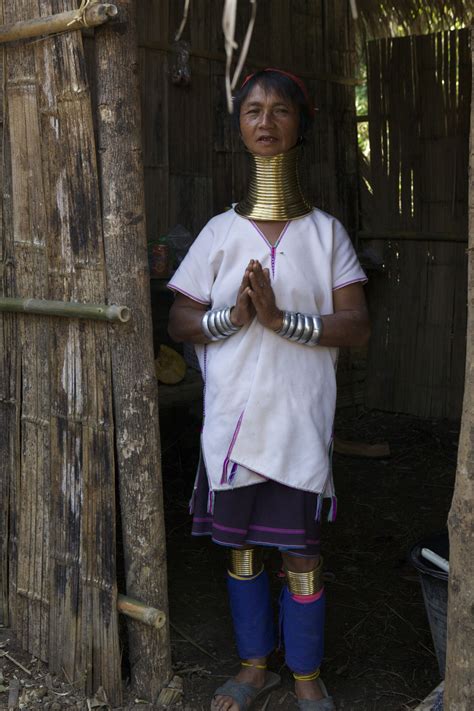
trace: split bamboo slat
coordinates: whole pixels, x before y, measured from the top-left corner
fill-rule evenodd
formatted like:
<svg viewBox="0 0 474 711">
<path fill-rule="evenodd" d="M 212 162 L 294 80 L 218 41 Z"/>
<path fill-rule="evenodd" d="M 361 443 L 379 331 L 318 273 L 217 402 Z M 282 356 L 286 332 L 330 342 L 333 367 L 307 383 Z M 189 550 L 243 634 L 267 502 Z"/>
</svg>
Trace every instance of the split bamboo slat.
<svg viewBox="0 0 474 711">
<path fill-rule="evenodd" d="M 136 27 L 136 3 L 132 0 L 121 0 L 117 3 L 123 25 L 118 31 L 106 25 L 95 34 L 95 70 L 98 113 L 97 128 L 100 157 L 100 187 L 109 301 L 116 302 L 119 298 L 131 308 L 134 318 L 109 335 L 114 382 L 114 420 L 127 596 L 168 613 L 166 551 L 160 465 L 160 440 L 158 416 L 158 393 L 154 362 L 144 200 L 140 100 L 138 77 L 138 62 Z M 127 620 L 129 655 L 133 688 L 140 697 L 155 701 L 172 676 L 168 617 L 161 627 L 150 627 L 132 619 Z"/>
<path fill-rule="evenodd" d="M 121 702 L 120 655 L 117 624 L 117 601 L 115 551 L 115 481 L 111 365 L 108 346 L 109 326 L 105 323 L 19 314 L 2 316 L 3 322 L 18 323 L 16 383 L 15 419 L 19 429 L 11 471 L 10 494 L 10 603 L 13 627 L 25 649 L 48 662 L 52 671 L 63 672 L 88 693 L 103 685 L 111 702 Z M 73 32 L 36 43 L 20 43 L 6 48 L 7 142 L 11 150 L 11 160 L 4 162 L 6 179 L 11 174 L 12 190 L 3 203 L 11 208 L 12 254 L 15 271 L 5 295 L 12 297 L 103 303 L 107 301 L 101 219 L 93 121 L 80 32 Z M 29 0 L 3 2 L 4 22 L 25 20 L 38 15 L 38 2 Z M 60 5 L 65 12 L 78 8 L 74 0 L 40 1 L 41 13 L 49 15 Z"/>
<path fill-rule="evenodd" d="M 16 459 L 17 391 L 16 365 L 17 357 L 17 323 L 10 314 L 0 314 L 0 446 L 2 454 L 0 458 L 0 624 L 8 625 L 10 620 L 8 596 L 9 562 L 9 530 L 15 531 L 16 520 L 9 521 L 9 506 L 12 495 L 10 489 L 10 479 Z M 3 198 L 0 202 L 0 207 L 3 229 L 0 234 L 0 293 L 4 295 L 14 293 L 13 247 L 11 207 L 11 170 L 3 174 Z M 3 94 L 4 82 L 4 53 L 0 52 L 1 67 L 0 96 L 0 130 L 1 134 L 0 149 L 2 160 L 1 165 L 10 163 L 8 135 L 8 118 L 6 114 Z M 0 20 L 2 20 L 3 8 L 0 3 Z"/>
<path fill-rule="evenodd" d="M 385 273 L 374 274 L 369 283 L 372 323 L 366 398 L 370 407 L 430 417 L 459 417 L 461 412 L 465 350 L 466 297 L 467 181 L 471 71 L 467 29 L 424 36 L 378 40 L 368 44 L 368 74 L 370 151 L 369 190 L 362 190 L 361 238 L 363 246 L 375 252 L 385 265 Z"/>
<path fill-rule="evenodd" d="M 48 639 L 47 628 L 49 596 L 48 582 L 49 572 L 48 564 L 50 471 L 49 466 L 49 379 L 47 370 L 49 329 L 34 319 L 27 323 L 17 319 L 18 341 L 11 344 L 16 351 L 16 429 L 14 456 L 10 473 L 10 543 L 13 554 L 10 569 L 10 591 L 11 621 L 23 646 L 42 658 L 46 658 Z M 14 270 L 15 295 L 30 295 L 32 290 L 39 299 L 47 295 L 47 248 L 45 241 L 47 219 L 44 199 L 33 199 L 44 195 L 44 184 L 41 163 L 41 143 L 34 56 L 32 50 L 21 46 L 5 51 L 5 97 L 8 131 L 5 138 L 11 153 L 7 181 L 11 181 L 11 195 L 5 196 L 11 210 L 11 222 L 6 229 L 12 231 L 12 262 L 23 266 Z M 33 10 L 34 2 L 4 3 L 4 18 L 28 16 Z"/>
</svg>

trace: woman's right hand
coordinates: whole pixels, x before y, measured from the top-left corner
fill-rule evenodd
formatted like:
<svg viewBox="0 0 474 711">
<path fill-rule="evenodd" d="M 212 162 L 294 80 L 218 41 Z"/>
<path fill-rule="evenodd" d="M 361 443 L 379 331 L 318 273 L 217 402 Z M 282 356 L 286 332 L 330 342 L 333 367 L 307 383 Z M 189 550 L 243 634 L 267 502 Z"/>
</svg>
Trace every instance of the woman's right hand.
<svg viewBox="0 0 474 711">
<path fill-rule="evenodd" d="M 230 315 L 230 319 L 235 326 L 243 326 L 248 324 L 254 319 L 256 312 L 250 297 L 249 295 L 250 289 L 250 280 L 249 276 L 254 266 L 254 260 L 250 260 L 245 272 L 238 292 L 235 306 L 232 309 Z"/>
</svg>

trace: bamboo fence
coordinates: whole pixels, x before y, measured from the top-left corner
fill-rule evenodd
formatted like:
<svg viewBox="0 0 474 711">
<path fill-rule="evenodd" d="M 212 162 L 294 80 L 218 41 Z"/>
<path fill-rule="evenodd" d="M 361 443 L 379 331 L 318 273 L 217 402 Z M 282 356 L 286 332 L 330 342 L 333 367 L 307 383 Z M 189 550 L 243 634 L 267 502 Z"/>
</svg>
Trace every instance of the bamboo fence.
<svg viewBox="0 0 474 711">
<path fill-rule="evenodd" d="M 369 282 L 369 296 L 372 314 L 372 332 L 367 373 L 367 403 L 370 407 L 431 417 L 460 418 L 464 381 L 466 311 L 466 252 L 468 229 L 467 189 L 471 70 L 468 30 L 461 30 L 431 35 L 373 41 L 368 46 L 368 68 L 370 163 L 361 187 L 361 246 L 372 251 L 386 268 L 380 273 L 374 273 Z"/>
</svg>

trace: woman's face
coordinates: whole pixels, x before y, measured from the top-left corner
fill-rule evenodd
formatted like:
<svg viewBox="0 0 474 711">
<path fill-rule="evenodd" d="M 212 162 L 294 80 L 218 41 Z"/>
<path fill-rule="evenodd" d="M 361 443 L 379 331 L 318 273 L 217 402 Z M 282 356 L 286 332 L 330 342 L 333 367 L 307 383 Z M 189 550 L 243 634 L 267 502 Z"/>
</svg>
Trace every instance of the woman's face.
<svg viewBox="0 0 474 711">
<path fill-rule="evenodd" d="M 243 141 L 248 150 L 255 154 L 263 156 L 273 156 L 287 151 L 294 147 L 298 141 L 300 119 L 298 107 L 292 102 L 273 92 L 267 92 L 264 88 L 257 84 L 250 92 L 241 106 L 240 115 L 240 128 Z"/>
</svg>

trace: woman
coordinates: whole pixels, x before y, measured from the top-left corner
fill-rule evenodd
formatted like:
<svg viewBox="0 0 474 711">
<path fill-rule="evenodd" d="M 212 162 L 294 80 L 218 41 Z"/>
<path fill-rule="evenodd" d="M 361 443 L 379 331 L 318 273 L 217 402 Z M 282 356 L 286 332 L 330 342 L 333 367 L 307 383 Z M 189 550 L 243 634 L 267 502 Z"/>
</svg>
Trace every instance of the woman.
<svg viewBox="0 0 474 711">
<path fill-rule="evenodd" d="M 263 545 L 280 549 L 286 578 L 281 599 L 281 626 L 287 664 L 294 674 L 296 694 L 301 711 L 328 711 L 335 708 L 318 677 L 323 653 L 324 593 L 319 545 L 322 498 L 331 498 L 330 519 L 334 519 L 336 506 L 331 469 L 332 432 L 336 397 L 335 370 L 338 347 L 365 345 L 370 332 L 362 284 L 366 280 L 345 230 L 332 216 L 311 207 L 301 191 L 297 169 L 298 155 L 314 114 L 304 85 L 297 77 L 279 70 L 269 69 L 248 76 L 234 100 L 241 136 L 252 161 L 252 173 L 247 196 L 232 209 L 212 219 L 200 233 L 169 286 L 177 293 L 170 315 L 169 333 L 176 341 L 194 342 L 205 380 L 205 414 L 202 434 L 201 461 L 192 499 L 194 535 L 211 535 L 214 541 L 229 547 L 228 591 L 241 667 L 239 673 L 216 691 L 211 707 L 213 711 L 245 711 L 256 697 L 272 689 L 280 679 L 266 670 L 266 660 L 276 643 L 268 581 L 258 554 Z"/>
</svg>

